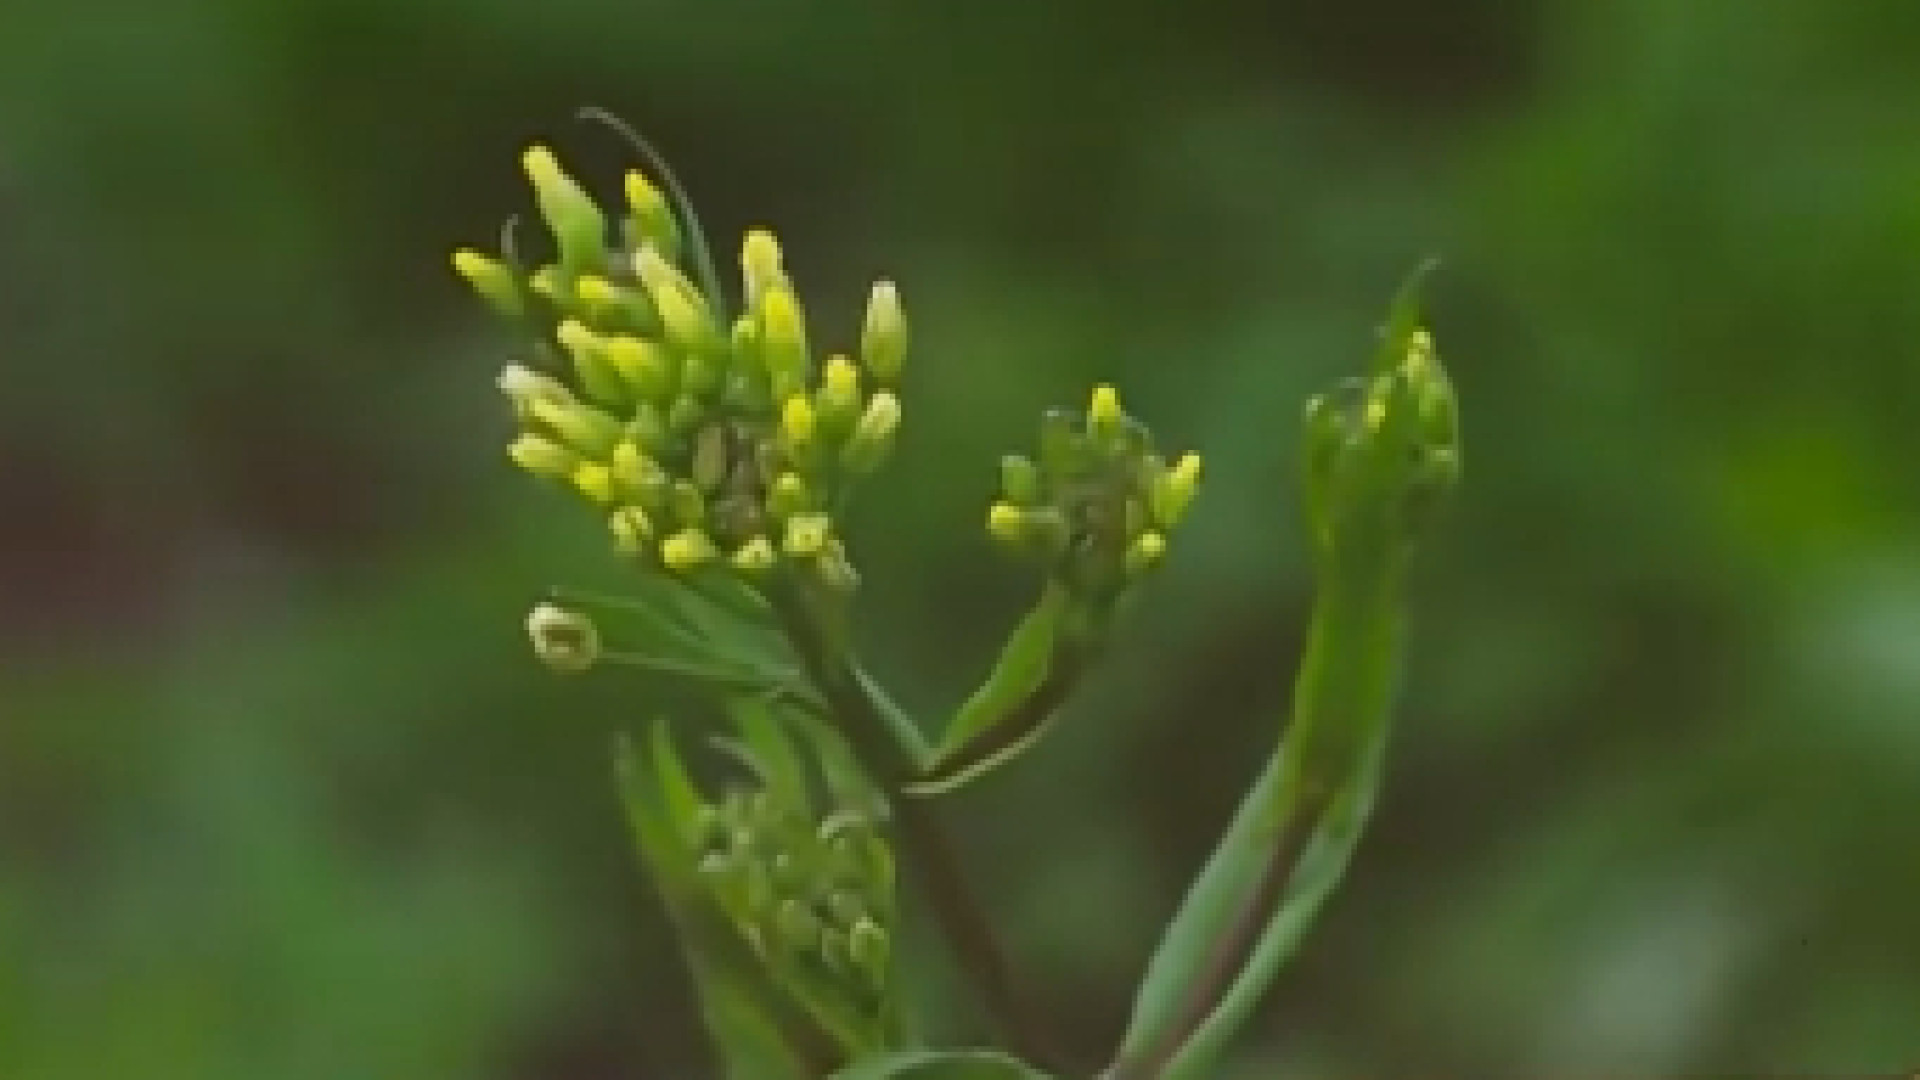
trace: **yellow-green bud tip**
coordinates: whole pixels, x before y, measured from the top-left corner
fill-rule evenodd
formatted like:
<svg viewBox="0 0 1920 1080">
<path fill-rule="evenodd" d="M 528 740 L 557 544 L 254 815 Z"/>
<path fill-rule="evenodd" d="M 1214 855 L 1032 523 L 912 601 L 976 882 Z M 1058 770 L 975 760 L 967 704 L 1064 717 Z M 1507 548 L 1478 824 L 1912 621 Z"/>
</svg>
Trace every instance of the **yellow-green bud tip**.
<svg viewBox="0 0 1920 1080">
<path fill-rule="evenodd" d="M 987 519 L 988 532 L 995 538 L 1005 543 L 1016 544 L 1022 539 L 1026 521 L 1026 514 L 1018 507 L 1006 502 L 996 502 L 990 508 Z"/>
<path fill-rule="evenodd" d="M 579 463 L 574 469 L 570 478 L 573 483 L 588 499 L 601 504 L 610 503 L 614 496 L 614 479 L 612 470 L 606 464 L 588 461 Z"/>
<path fill-rule="evenodd" d="M 570 183 L 552 151 L 543 145 L 536 144 L 525 151 L 522 156 L 523 169 L 536 188 L 559 187 Z"/>
<path fill-rule="evenodd" d="M 807 445 L 813 438 L 816 426 L 815 408 L 805 395 L 795 394 L 787 399 L 782 408 L 781 427 L 784 438 L 792 445 L 798 447 Z"/>
<path fill-rule="evenodd" d="M 754 537 L 735 551 L 730 560 L 735 568 L 747 573 L 762 573 L 773 568 L 777 559 L 777 555 L 769 538 L 763 535 Z"/>
<path fill-rule="evenodd" d="M 590 305 L 605 306 L 617 303 L 619 299 L 619 290 L 608 279 L 595 275 L 582 275 L 575 284 L 575 292 L 581 301 Z"/>
<path fill-rule="evenodd" d="M 875 282 L 870 293 L 861 339 L 861 360 L 875 378 L 888 383 L 897 378 L 903 364 L 908 340 L 906 320 L 896 286 L 889 279 Z"/>
<path fill-rule="evenodd" d="M 527 619 L 527 630 L 535 655 L 551 669 L 564 673 L 577 673 L 589 669 L 600 658 L 601 646 L 597 629 L 591 620 L 584 615 L 549 604 L 542 604 L 535 607 Z"/>
<path fill-rule="evenodd" d="M 662 205 L 664 201 L 659 190 L 643 172 L 633 170 L 626 173 L 624 179 L 624 191 L 629 207 L 636 212 L 650 211 Z"/>
<path fill-rule="evenodd" d="M 644 550 L 646 541 L 652 534 L 653 530 L 651 521 L 644 510 L 637 506 L 624 506 L 614 511 L 609 517 L 609 525 L 614 538 L 616 550 L 622 554 L 630 555 L 637 554 Z"/>
<path fill-rule="evenodd" d="M 684 573 L 709 563 L 719 554 L 706 531 L 696 528 L 686 528 L 667 538 L 662 545 L 661 554 L 663 563 L 671 570 Z"/>
<path fill-rule="evenodd" d="M 550 479 L 562 479 L 570 477 L 579 460 L 572 452 L 557 442 L 537 434 L 522 434 L 508 445 L 508 456 L 513 463 L 532 474 Z"/>
<path fill-rule="evenodd" d="M 1098 430 L 1112 430 L 1118 427 L 1123 417 L 1123 412 L 1118 392 L 1112 385 L 1101 384 L 1093 390 L 1088 412 L 1089 427 Z"/>
<path fill-rule="evenodd" d="M 590 348 L 595 344 L 597 337 L 587 326 L 577 320 L 569 319 L 559 324 L 555 332 L 558 343 L 569 350 L 574 351 Z M 584 292 L 586 281 L 595 279 L 583 279 L 581 287 Z"/>
<path fill-rule="evenodd" d="M 1158 566 L 1165 556 L 1167 548 L 1167 541 L 1162 533 L 1149 531 L 1137 537 L 1126 553 L 1125 566 L 1128 573 L 1136 576 L 1150 571 Z"/>
<path fill-rule="evenodd" d="M 782 251 L 774 234 L 764 228 L 747 231 L 743 239 L 740 260 L 749 305 L 767 289 L 784 278 Z"/>
<path fill-rule="evenodd" d="M 474 250 L 464 248 L 455 251 L 452 255 L 452 267 L 459 276 L 476 285 L 487 278 L 499 265 L 496 261 Z"/>
</svg>

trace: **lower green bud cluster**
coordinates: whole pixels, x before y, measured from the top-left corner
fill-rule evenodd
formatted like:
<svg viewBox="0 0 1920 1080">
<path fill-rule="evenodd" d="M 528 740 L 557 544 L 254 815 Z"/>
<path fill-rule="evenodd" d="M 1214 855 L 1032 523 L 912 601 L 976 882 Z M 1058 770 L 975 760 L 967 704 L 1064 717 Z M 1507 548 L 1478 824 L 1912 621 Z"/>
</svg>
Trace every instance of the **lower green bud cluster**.
<svg viewBox="0 0 1920 1080">
<path fill-rule="evenodd" d="M 787 804 L 764 790 L 735 790 L 707 808 L 701 831 L 699 869 L 719 904 L 765 964 L 795 984 L 807 999 L 832 1006 L 862 1026 L 885 1024 L 890 992 L 894 911 L 894 868 L 890 849 L 870 819 L 841 814 L 816 823 L 804 807 Z"/>
<path fill-rule="evenodd" d="M 616 551 L 672 572 L 689 573 L 711 567 L 754 576 L 797 565 L 845 589 L 855 580 L 833 517 L 849 488 L 888 457 L 902 414 L 896 386 L 907 344 L 906 325 L 895 286 L 885 280 L 873 286 L 856 356 L 833 354 L 817 365 L 809 346 L 804 313 L 771 233 L 751 231 L 741 246 L 745 306 L 730 317 L 715 281 L 695 282 L 682 267 L 688 238 L 656 187 L 640 172 L 627 177 L 625 216 L 603 212 L 542 147 L 524 158 L 540 212 L 556 244 L 554 261 L 528 268 L 511 249 L 497 258 L 464 249 L 452 263 L 480 297 L 533 338 L 540 366 L 510 365 L 498 380 L 521 425 L 507 456 L 527 472 L 568 486 L 605 515 Z"/>
<path fill-rule="evenodd" d="M 1002 459 L 1000 499 L 988 510 L 987 531 L 1007 550 L 1041 565 L 1077 595 L 1108 600 L 1157 567 L 1166 555 L 1169 539 L 1196 495 L 1201 469 L 1200 456 L 1189 453 L 1170 464 L 1156 452 L 1150 431 L 1123 410 L 1116 390 L 1105 385 L 1096 389 L 1084 416 L 1056 410 L 1043 416 L 1037 459 L 1014 455 Z"/>
</svg>

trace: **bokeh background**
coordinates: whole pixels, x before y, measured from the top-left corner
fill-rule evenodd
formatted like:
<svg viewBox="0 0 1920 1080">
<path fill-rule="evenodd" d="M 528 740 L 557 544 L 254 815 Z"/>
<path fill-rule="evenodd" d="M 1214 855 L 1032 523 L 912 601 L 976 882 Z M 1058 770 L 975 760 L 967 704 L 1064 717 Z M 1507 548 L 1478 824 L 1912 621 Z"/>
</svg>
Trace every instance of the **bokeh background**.
<svg viewBox="0 0 1920 1080">
<path fill-rule="evenodd" d="M 1421 576 L 1416 639 L 1385 800 L 1348 882 L 1248 1033 L 1229 1077 L 1863 1075 L 1920 1066 L 1920 5 L 1894 0 L 1535 0 L 992 4 L 431 0 L 93 0 L 5 7 L 0 24 L 0 1072 L 8 1080 L 699 1079 L 710 1070 L 674 951 L 629 853 L 607 781 L 607 734 L 658 704 L 627 675 L 556 680 L 526 656 L 520 618 L 546 585 L 618 585 L 596 521 L 503 464 L 507 420 L 491 386 L 505 341 L 446 271 L 446 254 L 525 206 L 517 152 L 546 139 L 608 190 L 626 157 L 611 136 L 569 120 L 586 103 L 629 116 L 671 154 L 725 255 L 747 225 L 775 226 L 828 337 L 851 340 L 867 280 L 896 275 L 917 328 L 903 445 L 851 528 L 870 584 L 864 624 L 876 664 L 929 713 L 965 693 L 1029 588 L 980 536 L 997 453 L 1026 444 L 1037 414 L 1110 375 L 1168 440 L 1209 454 L 1209 483 L 1172 565 L 1144 601 L 1121 653 L 1042 750 L 955 803 L 970 861 L 1060 1041 L 1091 1063 L 1116 1034 L 1153 939 L 1278 728 L 1312 590 L 1296 512 L 1294 427 L 1303 395 L 1359 362 L 1387 295 L 1421 256 L 1442 255 L 1433 320 L 1465 401 L 1469 481 Z"/>
</svg>

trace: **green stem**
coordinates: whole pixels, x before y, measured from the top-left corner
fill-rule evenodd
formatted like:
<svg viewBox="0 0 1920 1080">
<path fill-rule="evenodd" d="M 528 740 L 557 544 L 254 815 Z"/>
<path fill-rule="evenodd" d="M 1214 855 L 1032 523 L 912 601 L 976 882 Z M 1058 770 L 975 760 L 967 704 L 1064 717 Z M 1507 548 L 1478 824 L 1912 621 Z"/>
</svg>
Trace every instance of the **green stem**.
<svg viewBox="0 0 1920 1080">
<path fill-rule="evenodd" d="M 774 591 L 773 606 L 862 767 L 887 794 L 907 852 L 956 963 L 1011 1048 L 1034 1062 L 1046 1058 L 1046 1048 L 1030 1023 L 997 936 L 972 891 L 951 838 L 929 802 L 900 795 L 900 787 L 917 775 L 930 751 L 923 733 L 856 661 L 836 611 L 822 611 L 816 598 L 793 591 Z"/>
</svg>

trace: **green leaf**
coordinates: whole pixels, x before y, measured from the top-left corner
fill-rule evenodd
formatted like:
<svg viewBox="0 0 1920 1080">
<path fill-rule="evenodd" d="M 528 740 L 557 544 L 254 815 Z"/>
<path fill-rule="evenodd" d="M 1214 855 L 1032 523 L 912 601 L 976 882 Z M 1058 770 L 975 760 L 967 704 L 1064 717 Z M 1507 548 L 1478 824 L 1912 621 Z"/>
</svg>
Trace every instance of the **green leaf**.
<svg viewBox="0 0 1920 1080">
<path fill-rule="evenodd" d="M 721 692 L 769 693 L 821 709 L 819 697 L 762 598 L 740 583 L 728 580 L 708 580 L 694 583 L 658 575 L 635 578 L 627 595 L 613 596 L 568 590 L 553 590 L 555 600 L 585 609 L 618 614 L 604 629 L 612 646 L 604 654 L 604 660 L 684 679 Z"/>
<path fill-rule="evenodd" d="M 1398 577 L 1376 590 L 1324 589 L 1296 686 L 1294 720 L 1163 936 L 1139 988 L 1114 1075 L 1205 1078 L 1219 1053 L 1297 946 L 1323 903 L 1341 879 L 1365 825 L 1380 780 L 1390 728 L 1391 699 L 1399 656 Z M 1256 924 L 1260 929 L 1240 953 L 1221 953 Z"/>
<path fill-rule="evenodd" d="M 1071 605 L 1067 589 L 1050 582 L 1040 599 L 1009 636 L 989 676 L 961 708 L 948 725 L 926 771 L 903 789 L 910 795 L 944 794 L 982 775 L 1029 748 L 1046 733 L 1081 671 L 1084 650 L 1064 633 Z"/>
<path fill-rule="evenodd" d="M 1377 373 L 1390 372 L 1401 362 L 1409 337 L 1419 328 L 1422 315 L 1422 297 L 1426 282 L 1439 265 L 1438 258 L 1428 258 L 1419 264 L 1403 281 L 1390 302 L 1387 316 L 1379 331 L 1380 341 L 1376 351 L 1373 367 Z"/>
<path fill-rule="evenodd" d="M 999 1052 L 982 1050 L 922 1050 L 902 1052 L 865 1060 L 833 1074 L 829 1080 L 1050 1080 L 1047 1075 Z"/>
</svg>

